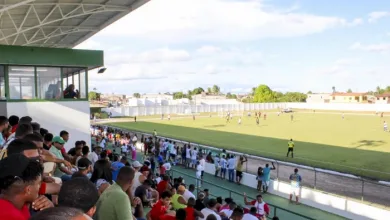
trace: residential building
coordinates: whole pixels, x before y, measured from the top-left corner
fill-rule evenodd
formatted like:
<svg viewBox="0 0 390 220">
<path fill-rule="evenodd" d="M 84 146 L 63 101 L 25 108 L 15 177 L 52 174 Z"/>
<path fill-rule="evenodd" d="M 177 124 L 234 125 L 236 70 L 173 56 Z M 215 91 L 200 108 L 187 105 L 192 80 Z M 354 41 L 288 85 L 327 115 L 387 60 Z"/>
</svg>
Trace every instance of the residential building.
<svg viewBox="0 0 390 220">
<path fill-rule="evenodd" d="M 333 93 L 329 96 L 331 97 L 330 102 L 331 103 L 373 103 L 373 101 L 367 93 Z"/>
<path fill-rule="evenodd" d="M 377 95 L 375 96 L 376 100 L 375 101 L 376 104 L 390 104 L 390 93 L 385 93 L 387 94 L 383 94 Z"/>
<path fill-rule="evenodd" d="M 331 98 L 331 94 L 329 93 L 319 93 L 315 94 L 307 94 L 306 104 L 307 103 L 329 103 Z"/>
</svg>

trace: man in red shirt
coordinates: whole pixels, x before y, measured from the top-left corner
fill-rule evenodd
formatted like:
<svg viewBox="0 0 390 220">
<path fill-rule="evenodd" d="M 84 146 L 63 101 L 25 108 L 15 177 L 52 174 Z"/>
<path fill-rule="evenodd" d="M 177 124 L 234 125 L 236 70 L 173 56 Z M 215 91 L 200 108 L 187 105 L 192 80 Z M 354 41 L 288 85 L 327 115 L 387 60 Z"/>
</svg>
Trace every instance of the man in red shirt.
<svg viewBox="0 0 390 220">
<path fill-rule="evenodd" d="M 43 171 L 42 165 L 37 161 L 28 159 L 27 157 L 21 154 L 13 154 L 0 161 L 0 182 L 3 183 L 0 198 L 0 219 L 15 220 L 27 220 L 30 218 L 29 205 L 38 198 L 38 194 L 42 179 L 41 178 Z M 34 208 L 37 204 L 32 204 Z"/>
<path fill-rule="evenodd" d="M 161 198 L 163 192 L 164 192 L 171 189 L 170 182 L 169 184 L 170 178 L 168 175 L 164 175 L 163 178 L 163 179 L 157 186 L 157 190 Z"/>
<path fill-rule="evenodd" d="M 166 218 L 170 219 L 169 218 L 168 216 L 176 216 L 174 215 L 177 214 L 173 211 L 169 211 L 172 194 L 170 191 L 166 191 L 162 193 L 161 196 L 160 200 L 154 205 L 148 215 L 150 216 L 151 220 L 166 220 Z M 164 215 L 169 215 L 167 216 L 166 216 Z"/>
<path fill-rule="evenodd" d="M 256 200 L 255 200 L 248 202 L 246 193 L 244 193 L 244 199 L 245 205 L 250 205 L 256 208 L 257 210 L 256 217 L 261 218 L 262 218 L 269 215 L 270 211 L 268 204 L 266 204 L 263 200 L 262 195 L 260 195 L 260 194 L 256 196 Z"/>
</svg>

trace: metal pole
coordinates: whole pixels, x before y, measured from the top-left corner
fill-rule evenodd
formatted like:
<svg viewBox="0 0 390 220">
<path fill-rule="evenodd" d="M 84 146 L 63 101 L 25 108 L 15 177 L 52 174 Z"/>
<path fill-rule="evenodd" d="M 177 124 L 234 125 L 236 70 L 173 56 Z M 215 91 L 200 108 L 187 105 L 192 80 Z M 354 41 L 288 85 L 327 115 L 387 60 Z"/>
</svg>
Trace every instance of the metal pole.
<svg viewBox="0 0 390 220">
<path fill-rule="evenodd" d="M 233 191 L 229 190 L 229 198 L 232 198 L 232 192 Z"/>
<path fill-rule="evenodd" d="M 277 216 L 277 209 L 275 205 L 274 208 L 274 217 Z"/>
<path fill-rule="evenodd" d="M 317 172 L 318 171 L 314 170 L 315 175 L 314 178 L 315 176 L 314 181 L 314 189 L 316 189 L 316 184 L 317 176 Z"/>
<path fill-rule="evenodd" d="M 277 180 L 279 180 L 279 163 L 277 161 Z"/>
<path fill-rule="evenodd" d="M 362 189 L 361 200 L 364 201 L 364 180 L 362 180 Z"/>
</svg>

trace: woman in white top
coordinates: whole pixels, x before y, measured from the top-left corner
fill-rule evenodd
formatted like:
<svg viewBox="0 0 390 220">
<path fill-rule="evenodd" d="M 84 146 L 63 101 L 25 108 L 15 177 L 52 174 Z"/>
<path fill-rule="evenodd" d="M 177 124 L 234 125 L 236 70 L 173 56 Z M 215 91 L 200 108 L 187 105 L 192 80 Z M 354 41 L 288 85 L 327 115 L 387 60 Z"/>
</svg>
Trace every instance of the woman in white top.
<svg viewBox="0 0 390 220">
<path fill-rule="evenodd" d="M 136 162 L 133 162 L 133 167 L 135 170 L 135 174 L 131 188 L 131 194 L 134 198 L 135 191 L 139 185 L 140 187 L 146 179 L 149 174 L 149 168 L 146 166 L 142 166 L 138 161 L 134 161 Z"/>
</svg>

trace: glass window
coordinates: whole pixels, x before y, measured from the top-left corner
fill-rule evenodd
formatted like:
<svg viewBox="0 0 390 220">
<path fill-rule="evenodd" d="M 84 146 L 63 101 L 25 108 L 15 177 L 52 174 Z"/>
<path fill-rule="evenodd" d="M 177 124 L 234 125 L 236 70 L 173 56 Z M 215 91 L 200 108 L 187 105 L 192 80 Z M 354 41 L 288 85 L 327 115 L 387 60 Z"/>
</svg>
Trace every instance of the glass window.
<svg viewBox="0 0 390 220">
<path fill-rule="evenodd" d="M 76 92 L 79 91 L 79 74 L 80 73 L 76 72 L 74 73 L 73 74 L 73 83 L 75 87 L 75 90 Z"/>
<path fill-rule="evenodd" d="M 81 70 L 80 73 L 80 98 L 83 99 L 87 98 L 86 83 L 86 74 L 85 70 Z"/>
<path fill-rule="evenodd" d="M 37 78 L 38 88 L 37 86 L 38 92 L 38 98 L 41 99 L 59 99 L 61 96 L 61 70 L 60 68 L 50 67 L 37 67 Z"/>
<path fill-rule="evenodd" d="M 0 99 L 2 100 L 6 98 L 5 91 L 5 73 L 4 66 L 1 66 L 0 64 Z"/>
<path fill-rule="evenodd" d="M 34 67 L 26 66 L 9 66 L 9 95 L 10 99 L 31 99 L 35 98 L 35 78 Z"/>
</svg>

